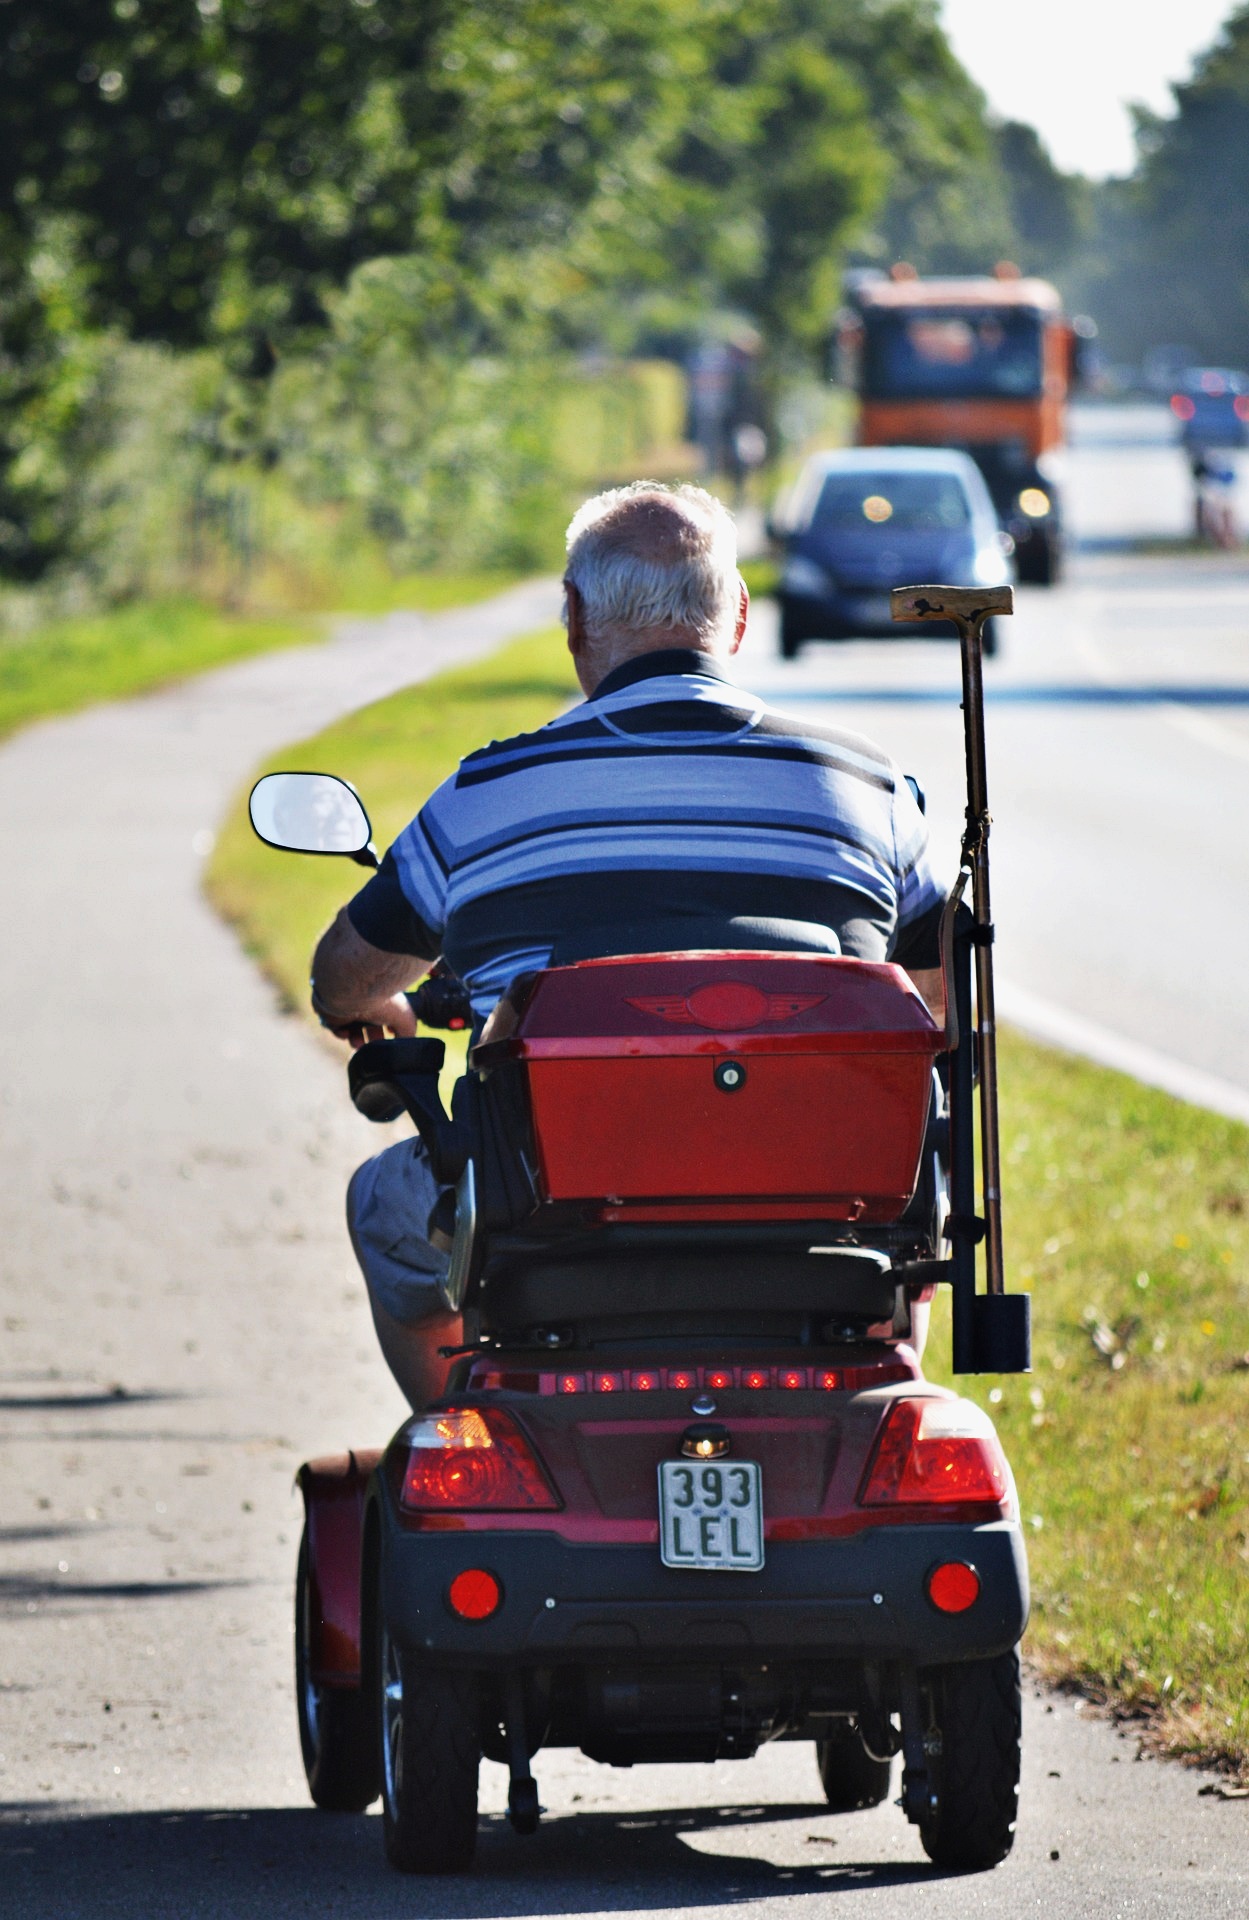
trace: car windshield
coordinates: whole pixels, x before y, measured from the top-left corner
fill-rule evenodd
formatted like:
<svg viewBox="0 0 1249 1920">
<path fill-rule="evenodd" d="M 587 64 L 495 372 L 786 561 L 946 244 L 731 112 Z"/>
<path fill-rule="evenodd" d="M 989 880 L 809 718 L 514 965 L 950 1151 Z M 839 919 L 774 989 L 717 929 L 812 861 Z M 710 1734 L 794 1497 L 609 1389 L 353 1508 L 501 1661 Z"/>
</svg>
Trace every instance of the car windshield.
<svg viewBox="0 0 1249 1920">
<path fill-rule="evenodd" d="M 1034 397 L 1041 392 L 1042 363 L 1040 318 L 1034 313 L 1008 309 L 982 312 L 877 312 L 866 315 L 865 393 L 872 398 L 927 398 Z"/>
<path fill-rule="evenodd" d="M 873 526 L 906 531 L 953 531 L 969 524 L 969 503 L 962 483 L 954 474 L 925 472 L 831 473 L 826 476 L 810 522 L 814 528 L 863 531 Z"/>
</svg>

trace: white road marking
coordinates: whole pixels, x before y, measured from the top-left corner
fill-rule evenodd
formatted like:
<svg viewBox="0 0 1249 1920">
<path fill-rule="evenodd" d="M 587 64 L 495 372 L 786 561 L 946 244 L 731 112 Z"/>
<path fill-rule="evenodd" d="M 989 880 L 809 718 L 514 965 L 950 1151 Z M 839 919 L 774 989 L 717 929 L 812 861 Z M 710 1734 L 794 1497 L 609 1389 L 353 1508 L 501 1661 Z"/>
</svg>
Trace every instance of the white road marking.
<svg viewBox="0 0 1249 1920">
<path fill-rule="evenodd" d="M 996 984 L 997 1011 L 1003 1019 L 1033 1037 L 1127 1075 L 1186 1102 L 1249 1124 L 1249 1090 L 1193 1067 L 1010 983 L 999 980 Z"/>
</svg>

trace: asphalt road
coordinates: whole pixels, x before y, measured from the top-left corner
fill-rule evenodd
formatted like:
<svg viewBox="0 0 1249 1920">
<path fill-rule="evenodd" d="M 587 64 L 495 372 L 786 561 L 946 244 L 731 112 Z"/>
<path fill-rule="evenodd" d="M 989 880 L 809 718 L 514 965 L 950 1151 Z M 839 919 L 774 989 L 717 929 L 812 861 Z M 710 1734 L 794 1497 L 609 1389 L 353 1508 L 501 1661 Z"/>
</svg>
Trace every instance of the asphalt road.
<svg viewBox="0 0 1249 1920">
<path fill-rule="evenodd" d="M 231 791 L 261 754 L 360 701 L 537 622 L 553 604 L 547 587 L 465 614 L 361 628 L 332 647 L 237 666 L 185 688 L 32 729 L 0 751 L 0 852 L 8 936 L 0 956 L 5 1068 L 0 1104 L 0 1287 L 6 1334 L 0 1373 L 0 1910 L 41 1920 L 104 1916 L 374 1916 L 788 1912 L 812 1894 L 891 1920 L 967 1915 L 1232 1916 L 1249 1906 L 1246 1805 L 1201 1794 L 1203 1775 L 1135 1758 L 1135 1746 L 1064 1699 L 1029 1698 L 1020 1840 L 1004 1868 L 969 1880 L 935 1876 L 894 1808 L 836 1819 L 821 1810 L 811 1749 L 781 1745 L 746 1764 L 611 1772 L 569 1754 L 542 1755 L 537 1768 L 549 1818 L 534 1840 L 516 1841 L 501 1821 L 503 1774 L 487 1765 L 480 1871 L 472 1880 L 408 1883 L 383 1868 L 377 1817 L 333 1818 L 310 1809 L 300 1773 L 290 1681 L 290 1595 L 298 1512 L 290 1481 L 300 1457 L 383 1438 L 402 1411 L 379 1361 L 340 1220 L 346 1172 L 377 1138 L 348 1108 L 340 1068 L 315 1037 L 275 1012 L 271 995 L 197 893 L 203 846 Z M 763 652 L 752 671 L 784 691 L 829 694 L 835 672 L 876 691 L 918 671 L 908 652 L 846 649 L 783 673 Z M 902 747 L 946 807 L 935 731 L 958 720 L 948 702 L 919 710 L 892 696 L 855 706 L 876 731 L 921 726 Z M 994 737 L 1004 849 L 1013 812 L 1001 735 Z M 1019 623 L 1042 635 L 1069 598 L 1052 596 Z M 949 667 L 935 648 L 921 662 L 940 680 Z M 998 918 L 1016 917 L 1004 873 Z M 1023 638 L 1001 673 L 1024 672 Z"/>
<path fill-rule="evenodd" d="M 993 892 L 1002 1014 L 1060 1041 L 1081 1044 L 1126 1069 L 1249 1120 L 1249 1005 L 1243 958 L 1249 933 L 1249 562 L 1240 555 L 1188 555 L 1164 550 L 1186 527 L 1189 480 L 1162 409 L 1137 408 L 1079 415 L 1069 483 L 1078 546 L 1063 586 L 1020 589 L 986 682 Z M 957 647 L 950 640 L 814 644 L 792 665 L 775 656 L 773 608 L 764 607 L 752 625 L 744 678 L 773 701 L 856 727 L 886 745 L 925 788 L 937 856 L 956 868 L 965 793 Z M 1164 549 L 1131 551 L 1129 539 Z"/>
</svg>

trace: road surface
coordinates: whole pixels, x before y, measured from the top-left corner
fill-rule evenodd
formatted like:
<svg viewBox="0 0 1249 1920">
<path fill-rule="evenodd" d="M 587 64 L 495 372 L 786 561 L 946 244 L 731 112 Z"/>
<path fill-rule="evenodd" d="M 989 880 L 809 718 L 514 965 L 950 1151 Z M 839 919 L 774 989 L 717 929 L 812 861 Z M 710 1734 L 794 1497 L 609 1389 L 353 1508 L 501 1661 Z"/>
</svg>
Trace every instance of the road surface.
<svg viewBox="0 0 1249 1920">
<path fill-rule="evenodd" d="M 1249 1120 L 1249 1006 L 1243 957 L 1249 930 L 1249 563 L 1242 555 L 1130 552 L 1125 538 L 1164 543 L 1185 530 L 1187 475 L 1161 409 L 1134 408 L 1080 416 L 1071 479 L 1072 510 L 1082 545 L 1059 589 L 1018 589 L 1016 616 L 1002 622 L 1002 653 L 986 666 L 987 730 L 997 953 L 1003 1015 L 1060 1041 L 1082 1044 L 1125 1069 Z M 965 800 L 957 647 L 947 640 L 810 645 L 793 665 L 775 655 L 773 609 L 766 606 L 752 625 L 743 678 L 774 702 L 856 727 L 887 745 L 925 787 L 936 849 L 955 865 Z"/>
<path fill-rule="evenodd" d="M 290 1679 L 290 1591 L 299 1515 L 290 1482 L 300 1457 L 383 1438 L 402 1411 L 379 1361 L 340 1219 L 346 1173 L 377 1137 L 351 1112 L 329 1050 L 288 1018 L 198 895 L 202 849 L 230 794 L 259 756 L 354 704 L 539 621 L 553 604 L 548 587 L 464 614 L 360 628 L 333 646 L 230 668 L 187 687 L 31 729 L 0 751 L 0 845 L 8 937 L 0 956 L 6 1066 L 0 1104 L 0 1291 L 5 1324 L 0 1403 L 0 1908 L 33 1920 L 334 1916 L 608 1914 L 788 1915 L 817 1894 L 847 1918 L 961 1920 L 965 1914 L 1230 1918 L 1249 1907 L 1247 1807 L 1199 1793 L 1204 1776 L 1150 1761 L 1068 1699 L 1028 1698 L 1023 1814 L 1013 1859 L 992 1876 L 935 1877 L 895 1808 L 837 1819 L 821 1811 L 811 1749 L 780 1745 L 747 1764 L 613 1772 L 560 1752 L 537 1763 L 548 1820 L 534 1840 L 518 1842 L 502 1824 L 503 1774 L 487 1765 L 480 1870 L 473 1880 L 410 1884 L 383 1868 L 377 1818 L 322 1817 L 308 1806 L 299 1764 Z M 780 689 L 828 696 L 835 675 L 873 690 L 914 679 L 908 652 L 843 650 L 784 673 L 764 653 L 750 670 Z M 856 706 L 864 721 L 918 729 L 902 744 L 947 807 L 935 730 L 958 719 L 948 704 L 918 709 L 892 698 Z M 1055 607 L 1084 604 L 1093 643 L 1113 647 L 1097 623 L 1100 587 L 1086 571 L 1067 599 L 1035 600 L 1001 674 L 1032 675 Z M 1063 820 L 1062 781 L 1087 782 L 1102 736 L 1092 735 L 1039 797 Z M 994 744 L 1002 839 L 1026 832 L 999 733 Z M 999 709 L 1045 733 L 1072 713 L 1043 701 Z M 1018 918 L 1005 872 L 998 894 L 1003 927 Z M 1098 725 L 1119 727 L 1122 709 L 1094 705 Z M 1166 762 L 1148 819 L 1167 810 Z M 949 666 L 934 649 L 922 664 L 939 681 Z"/>
</svg>

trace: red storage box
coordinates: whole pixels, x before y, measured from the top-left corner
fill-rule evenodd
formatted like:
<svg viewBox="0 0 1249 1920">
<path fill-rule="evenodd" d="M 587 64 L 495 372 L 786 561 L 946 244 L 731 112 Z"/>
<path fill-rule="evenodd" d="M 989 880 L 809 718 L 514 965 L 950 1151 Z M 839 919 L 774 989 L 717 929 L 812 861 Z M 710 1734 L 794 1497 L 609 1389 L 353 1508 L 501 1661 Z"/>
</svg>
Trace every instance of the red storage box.
<svg viewBox="0 0 1249 1920">
<path fill-rule="evenodd" d="M 480 1065 L 507 1058 L 524 1065 L 529 1090 L 543 1199 L 550 1202 L 601 1201 L 606 1220 L 821 1218 L 878 1222 L 896 1219 L 913 1195 L 931 1098 L 931 1070 L 945 1037 L 900 967 L 823 956 L 714 952 L 595 960 L 538 974 L 513 1034 L 478 1050 Z"/>
</svg>

